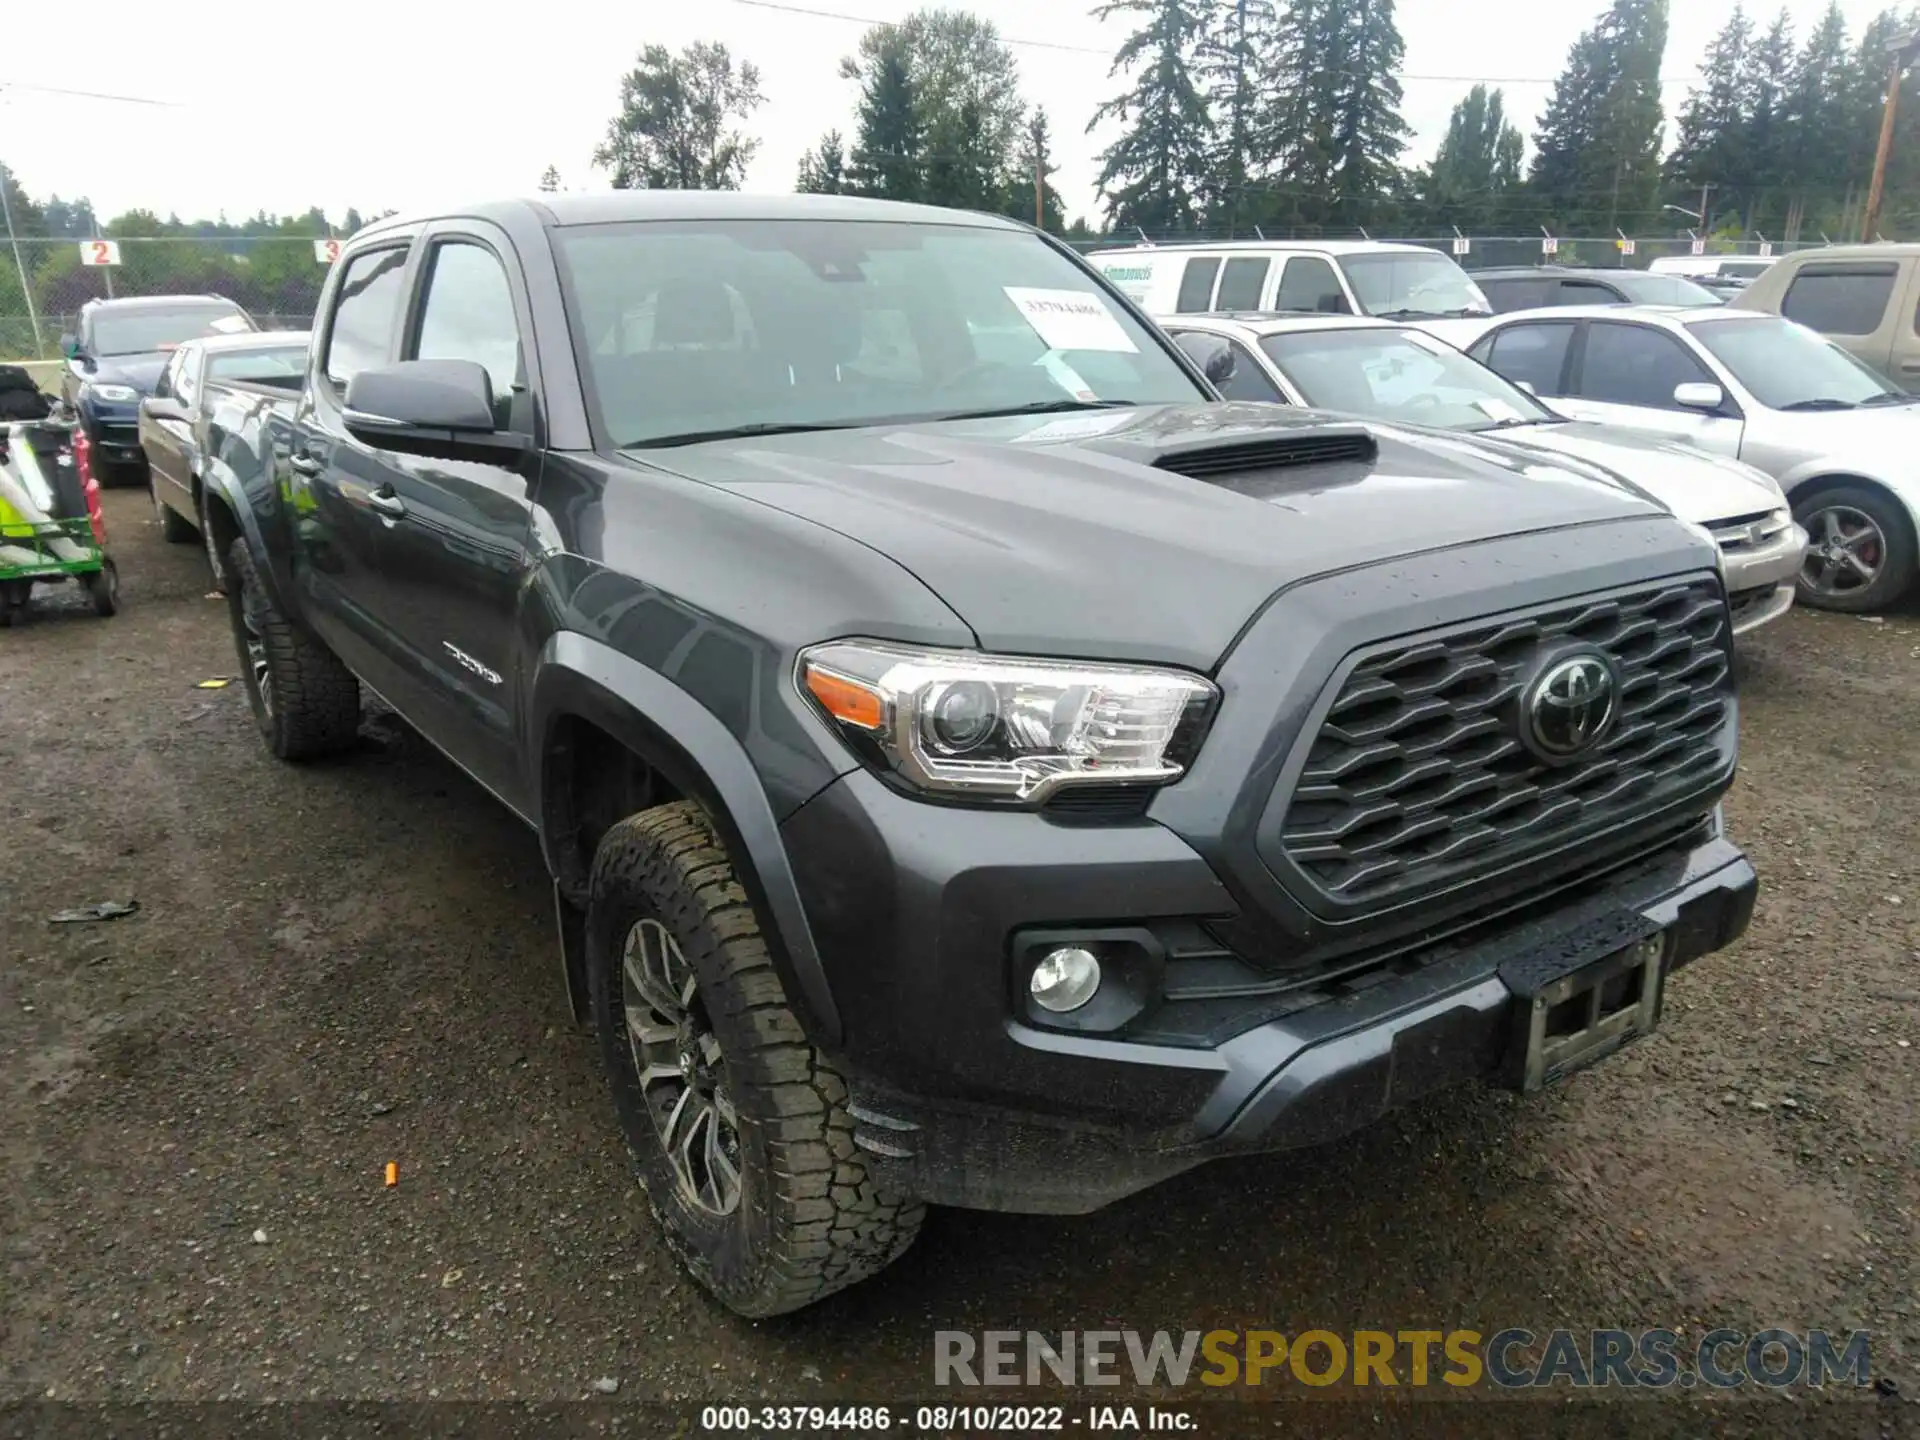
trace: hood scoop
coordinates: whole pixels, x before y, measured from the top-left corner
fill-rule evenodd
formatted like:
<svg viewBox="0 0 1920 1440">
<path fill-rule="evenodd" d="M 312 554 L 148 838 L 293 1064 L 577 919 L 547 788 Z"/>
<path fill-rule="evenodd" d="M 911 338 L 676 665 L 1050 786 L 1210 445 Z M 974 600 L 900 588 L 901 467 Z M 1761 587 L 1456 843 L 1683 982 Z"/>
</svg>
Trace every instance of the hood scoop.
<svg viewBox="0 0 1920 1440">
<path fill-rule="evenodd" d="M 1380 447 L 1369 429 L 1349 426 L 1323 426 L 1293 433 L 1188 446 L 1167 450 L 1152 461 L 1155 467 L 1191 478 L 1206 480 L 1308 466 L 1343 464 L 1369 465 L 1377 460 Z"/>
</svg>

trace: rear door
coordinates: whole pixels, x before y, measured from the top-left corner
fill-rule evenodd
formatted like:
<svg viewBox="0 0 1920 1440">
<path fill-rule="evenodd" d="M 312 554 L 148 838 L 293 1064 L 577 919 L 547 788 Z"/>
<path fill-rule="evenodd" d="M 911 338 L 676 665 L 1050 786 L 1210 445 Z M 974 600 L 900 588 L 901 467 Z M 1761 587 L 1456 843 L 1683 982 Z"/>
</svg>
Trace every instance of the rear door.
<svg viewBox="0 0 1920 1440">
<path fill-rule="evenodd" d="M 1720 385 L 1720 381 L 1681 339 L 1658 327 L 1626 321 L 1596 320 L 1585 322 L 1570 359 L 1569 382 L 1554 407 L 1575 418 L 1625 426 L 1645 433 L 1688 442 L 1700 448 L 1737 458 L 1744 425 L 1737 403 L 1728 395 L 1721 412 L 1713 414 L 1679 405 L 1673 398 L 1678 385 L 1693 383 Z"/>
<path fill-rule="evenodd" d="M 1790 276 L 1780 307 L 1781 315 L 1826 335 L 1880 373 L 1893 378 L 1893 350 L 1896 331 L 1909 329 L 1910 321 L 1904 301 L 1908 279 L 1899 260 L 1892 258 L 1834 261 L 1806 260 Z"/>
</svg>

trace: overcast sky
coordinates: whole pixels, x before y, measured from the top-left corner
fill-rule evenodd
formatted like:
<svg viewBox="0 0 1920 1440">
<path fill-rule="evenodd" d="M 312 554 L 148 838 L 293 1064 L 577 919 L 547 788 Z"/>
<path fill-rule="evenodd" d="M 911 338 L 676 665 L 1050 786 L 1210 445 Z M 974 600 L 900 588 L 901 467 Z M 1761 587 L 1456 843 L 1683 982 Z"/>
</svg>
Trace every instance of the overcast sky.
<svg viewBox="0 0 1920 1440">
<path fill-rule="evenodd" d="M 760 67 L 766 102 L 749 124 L 762 141 L 748 188 L 790 191 L 799 156 L 830 126 L 850 132 L 855 90 L 837 76 L 837 60 L 855 49 L 862 23 L 762 8 L 739 0 L 540 0 L 532 6 L 421 0 L 328 0 L 308 5 L 202 0 L 161 7 L 144 0 L 88 0 L 85 24 L 29 30 L 25 43 L 0 44 L 0 80 L 146 97 L 169 105 L 132 105 L 13 89 L 0 90 L 0 153 L 32 195 L 89 196 L 103 217 L 137 206 L 191 217 L 269 212 L 410 210 L 533 190 L 547 164 L 558 166 L 566 189 L 605 187 L 589 158 L 617 104 L 620 77 L 643 44 L 718 40 Z M 1412 158 L 1429 158 L 1455 103 L 1476 78 L 1501 84 L 1528 134 L 1573 41 L 1603 7 L 1602 0 L 1400 0 L 1399 22 L 1407 43 L 1404 114 L 1415 131 Z M 1082 133 L 1096 105 L 1121 86 L 1107 71 L 1123 27 L 1093 20 L 1080 0 L 975 0 L 965 7 L 994 22 L 1014 47 L 1028 99 L 1044 101 L 1054 120 L 1060 185 L 1070 214 L 1092 214 L 1100 135 Z M 1669 126 L 1708 43 L 1732 11 L 1732 0 L 1676 0 L 1664 72 Z M 794 0 L 797 6 L 874 20 L 897 20 L 918 7 L 910 0 Z M 1883 6 L 1880 0 L 1841 0 L 1854 33 Z M 1803 32 L 1826 0 L 1787 0 Z"/>
</svg>

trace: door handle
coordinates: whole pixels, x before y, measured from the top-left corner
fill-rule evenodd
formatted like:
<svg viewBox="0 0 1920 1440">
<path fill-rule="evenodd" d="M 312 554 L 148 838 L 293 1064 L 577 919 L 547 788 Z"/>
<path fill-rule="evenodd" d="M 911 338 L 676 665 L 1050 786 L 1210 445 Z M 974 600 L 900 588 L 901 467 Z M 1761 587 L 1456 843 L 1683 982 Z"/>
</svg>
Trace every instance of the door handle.
<svg viewBox="0 0 1920 1440">
<path fill-rule="evenodd" d="M 406 503 L 386 485 L 381 488 L 368 492 L 366 498 L 368 505 L 385 516 L 397 518 L 406 514 Z"/>
<path fill-rule="evenodd" d="M 323 463 L 318 459 L 305 453 L 294 453 L 289 458 L 289 466 L 298 473 L 309 476 L 319 475 L 323 468 Z"/>
</svg>

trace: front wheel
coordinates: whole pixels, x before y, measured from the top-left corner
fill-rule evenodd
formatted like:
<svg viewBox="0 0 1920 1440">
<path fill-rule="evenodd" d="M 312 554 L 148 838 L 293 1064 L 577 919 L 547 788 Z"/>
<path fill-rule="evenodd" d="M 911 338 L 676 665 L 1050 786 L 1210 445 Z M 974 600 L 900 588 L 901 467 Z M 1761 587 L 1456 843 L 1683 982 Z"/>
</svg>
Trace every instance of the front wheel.
<svg viewBox="0 0 1920 1440">
<path fill-rule="evenodd" d="M 1798 600 L 1810 606 L 1851 613 L 1885 610 L 1899 600 L 1916 580 L 1916 546 L 1910 518 L 1895 499 L 1870 487 L 1848 485 L 1826 489 L 1796 506 L 1796 519 L 1808 531 L 1809 543 L 1798 585 Z"/>
<path fill-rule="evenodd" d="M 628 818 L 610 829 L 596 851 L 586 919 L 588 972 L 594 1015 L 617 1109 L 641 1182 L 672 1251 L 692 1276 L 738 1314 L 756 1318 L 796 1310 L 877 1272 L 909 1248 L 925 1211 L 920 1203 L 885 1193 L 873 1183 L 855 1143 L 844 1080 L 811 1044 L 789 1006 L 744 891 L 711 822 L 695 804 L 677 801 Z"/>
</svg>

